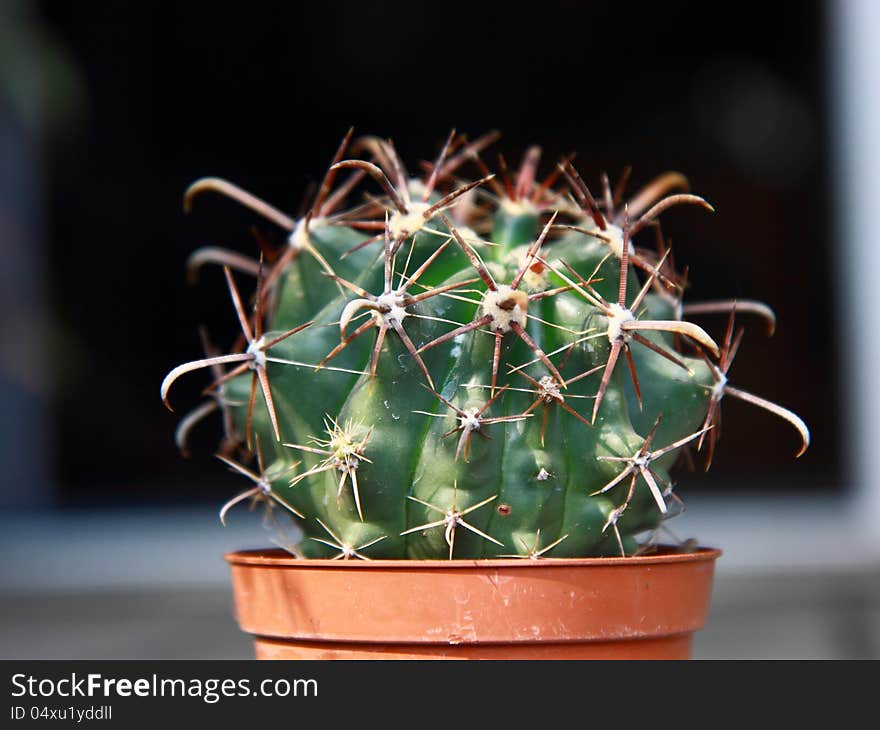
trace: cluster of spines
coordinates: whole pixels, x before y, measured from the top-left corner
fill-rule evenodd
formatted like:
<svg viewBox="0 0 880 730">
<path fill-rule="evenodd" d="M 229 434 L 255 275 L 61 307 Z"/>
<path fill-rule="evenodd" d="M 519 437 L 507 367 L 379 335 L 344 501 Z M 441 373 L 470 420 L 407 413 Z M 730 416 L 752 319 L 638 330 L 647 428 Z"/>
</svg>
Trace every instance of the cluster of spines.
<svg viewBox="0 0 880 730">
<path fill-rule="evenodd" d="M 499 157 L 500 176 L 492 175 L 480 156 L 495 134 L 470 142 L 452 132 L 422 181 L 411 181 L 392 144 L 375 137 L 356 143 L 372 160 L 344 159 L 352 137 L 347 133 L 306 213 L 296 220 L 226 181 L 208 177 L 192 185 L 184 198 L 187 209 L 196 195 L 209 190 L 231 197 L 289 232 L 287 244 L 265 273 L 263 262 L 214 248 L 199 249 L 190 260 L 192 271 L 208 262 L 222 264 L 244 343 L 229 355 L 206 350 L 207 357 L 173 369 L 162 384 L 162 400 L 180 374 L 211 367 L 215 378 L 206 390 L 211 400 L 183 419 L 177 433 L 178 446 L 185 448 L 188 432 L 199 419 L 216 410 L 225 416 L 221 460 L 255 484 L 222 507 L 221 520 L 231 505 L 249 499 L 284 508 L 300 520 L 307 518 L 276 485 L 281 481 L 293 487 L 319 474 L 335 474 L 337 511 L 342 509 L 343 495 L 350 496 L 359 521 L 365 520 L 358 479 L 358 468 L 369 462 L 371 424 L 341 420 L 331 413 L 322 414 L 326 433 L 301 444 L 285 441 L 268 372 L 270 364 L 337 372 L 373 384 L 388 333 L 398 338 L 441 412 L 413 408 L 413 414 L 455 418 L 441 439 L 458 434 L 453 461 L 469 461 L 473 435 L 489 439 L 488 427 L 519 428 L 541 408 L 540 449 L 545 447 L 548 415 L 554 406 L 589 428 L 595 425 L 613 377 L 623 361 L 639 411 L 643 409 L 642 385 L 632 350 L 635 343 L 692 377 L 693 369 L 679 352 L 684 346 L 703 360 L 712 382 L 706 382 L 702 426 L 654 448 L 663 413 L 636 431 L 646 436 L 632 453 L 597 456 L 595 461 L 621 465 L 619 471 L 587 495 L 599 498 L 626 484 L 625 498 L 603 510 L 602 534 L 610 530 L 620 553 L 629 553 L 617 525 L 635 497 L 638 480 L 642 479 L 661 517 L 672 489 L 651 465 L 677 449 L 695 442 L 699 451 L 708 440 L 708 469 L 717 437 L 720 401 L 726 394 L 752 402 L 786 419 L 801 433 L 801 454 L 810 442 L 806 425 L 788 410 L 729 385 L 726 378 L 743 332 L 733 333 L 735 311 L 757 313 L 776 326 L 772 311 L 762 303 L 725 301 L 682 305 L 683 278 L 673 267 L 657 218 L 672 205 L 687 203 L 712 209 L 703 199 L 685 192 L 671 193 L 687 184 L 677 172 L 664 174 L 626 203 L 622 203 L 627 172 L 614 190 L 603 175 L 601 196 L 596 200 L 568 157 L 541 183 L 536 182 L 540 150 L 529 149 L 515 179 Z M 312 320 L 294 323 L 269 337 L 263 331 L 268 311 L 275 322 L 285 320 L 280 290 L 292 263 L 304 255 L 314 260 L 317 272 L 348 298 L 336 317 L 339 341 L 313 362 L 273 355 L 272 348 L 315 324 Z M 453 342 L 459 353 L 464 336 L 491 336 L 488 383 L 488 397 L 478 405 L 459 405 L 435 383 L 423 354 Z M 456 529 L 463 528 L 487 543 L 531 557 L 543 556 L 569 537 L 569 532 L 542 546 L 538 527 L 532 544 L 515 535 L 517 545 L 507 546 L 463 517 L 495 503 L 497 494 L 460 506 L 456 480 L 442 505 L 408 494 L 407 499 L 441 518 L 405 527 L 396 537 L 427 533 L 441 526 L 449 558 L 454 557 Z M 368 232 L 337 253 L 340 262 L 377 246 L 381 292 L 370 292 L 365 282 L 338 274 L 339 264 L 312 242 L 315 231 L 330 228 Z M 254 422 L 257 397 L 262 399 L 271 437 L 279 444 L 318 461 L 290 477 L 300 462 L 267 471 Z M 581 300 L 594 314 L 591 327 L 578 328 L 547 321 L 529 313 L 529 305 L 564 294 Z M 550 234 L 568 230 L 601 247 L 604 252 L 589 272 L 551 254 Z M 368 557 L 362 552 L 392 536 L 378 534 L 356 545 L 317 515 L 311 516 L 322 532 L 309 539 L 338 551 L 337 558 Z M 477 312 L 469 323 L 416 313 L 415 308 L 438 297 L 468 302 Z M 446 283 L 425 285 L 422 280 L 448 248 L 461 254 L 467 273 Z M 606 361 L 565 378 L 559 371 L 574 351 L 592 347 L 596 339 L 607 343 Z M 682 316 L 728 311 L 728 327 L 721 348 L 705 331 Z M 507 373 L 520 379 L 499 386 L 502 343 L 512 335 L 533 357 L 515 365 L 507 363 Z M 370 330 L 376 331 L 365 368 L 339 366 L 333 361 Z M 425 342 L 413 340 L 404 323 L 409 317 L 451 322 L 452 327 Z M 233 269 L 257 276 L 252 314 L 248 316 L 232 274 Z M 345 201 L 364 178 L 373 178 L 383 193 L 345 209 Z M 518 252 L 512 277 L 501 262 L 487 262 L 477 249 L 489 252 L 503 237 L 507 254 Z M 531 324 L 564 332 L 566 341 L 550 351 L 529 332 Z M 491 415 L 500 397 L 522 392 L 530 403 L 519 412 Z M 478 168 L 482 177 L 438 193 L 468 161 Z M 247 402 L 229 399 L 224 387 L 250 371 Z M 657 252 L 635 248 L 632 237 L 647 227 L 656 231 Z M 670 316 L 658 320 L 644 311 L 647 295 L 670 304 Z M 602 372 L 593 395 L 566 393 L 570 385 Z M 409 271 L 418 235 L 435 241 L 423 259 Z M 257 457 L 258 473 L 231 458 L 236 450 Z M 495 221 L 485 219 L 487 207 L 473 201 L 475 194 L 494 200 Z M 609 283 L 599 276 L 608 261 L 617 262 L 617 280 Z M 588 416 L 570 402 L 579 398 L 593 399 Z M 645 281 L 633 291 L 632 266 L 646 273 Z M 552 476 L 543 465 L 533 477 L 542 482 Z M 536 237 L 529 224 L 547 218 Z M 229 415 L 233 407 L 243 415 L 238 426 Z M 336 176 L 347 169 L 350 177 L 336 186 Z M 543 373 L 526 373 L 528 367 L 544 368 Z M 499 503 L 498 515 L 512 507 Z M 465 289 L 476 282 L 484 289 Z M 557 190 L 560 180 L 569 190 Z"/>
</svg>

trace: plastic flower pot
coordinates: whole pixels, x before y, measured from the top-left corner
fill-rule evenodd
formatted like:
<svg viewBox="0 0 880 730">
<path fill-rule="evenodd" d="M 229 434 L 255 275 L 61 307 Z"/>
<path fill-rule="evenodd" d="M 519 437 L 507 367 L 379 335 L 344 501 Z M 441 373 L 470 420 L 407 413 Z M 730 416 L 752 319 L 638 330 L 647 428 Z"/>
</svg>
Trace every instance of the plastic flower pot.
<svg viewBox="0 0 880 730">
<path fill-rule="evenodd" d="M 258 659 L 690 659 L 693 633 L 705 625 L 718 550 L 704 548 L 687 554 L 665 549 L 649 555 L 625 558 L 442 560 L 347 560 L 297 559 L 280 550 L 236 552 L 225 556 L 231 567 L 237 617 L 242 630 L 253 635 Z"/>
</svg>

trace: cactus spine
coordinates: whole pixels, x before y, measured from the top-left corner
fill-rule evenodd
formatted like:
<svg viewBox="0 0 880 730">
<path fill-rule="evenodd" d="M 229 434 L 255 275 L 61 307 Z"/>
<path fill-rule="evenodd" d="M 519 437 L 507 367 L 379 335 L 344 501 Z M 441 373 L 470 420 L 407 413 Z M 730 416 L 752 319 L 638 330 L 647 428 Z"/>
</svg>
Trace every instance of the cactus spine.
<svg viewBox="0 0 880 730">
<path fill-rule="evenodd" d="M 809 442 L 808 428 L 793 412 L 733 387 L 726 380 L 743 332 L 734 328 L 734 311 L 757 315 L 776 325 L 771 309 L 757 302 L 682 303 L 683 279 L 675 270 L 659 229 L 658 216 L 673 205 L 712 206 L 687 191 L 684 177 L 668 172 L 623 204 L 623 183 L 613 189 L 605 176 L 598 201 L 568 159 L 540 184 L 535 177 L 541 152 L 530 148 L 516 174 L 491 175 L 479 156 L 495 135 L 470 142 L 452 133 L 423 178 L 410 177 L 391 143 L 371 137 L 355 142 L 365 159 L 345 159 L 351 145 L 351 131 L 338 150 L 305 217 L 295 220 L 224 180 L 200 179 L 186 192 L 186 208 L 200 192 L 213 191 L 231 197 L 288 231 L 287 243 L 270 264 L 216 249 L 197 250 L 191 264 L 221 263 L 244 340 L 239 349 L 181 365 L 170 372 L 160 388 L 164 402 L 175 379 L 191 371 L 212 367 L 211 400 L 183 420 L 177 434 L 182 448 L 194 423 L 215 410 L 224 414 L 223 462 L 253 483 L 220 511 L 251 498 L 292 516 L 306 536 L 292 551 L 307 557 L 408 558 L 553 557 L 634 554 L 637 534 L 658 529 L 676 500 L 668 472 L 684 447 L 704 451 L 710 464 L 721 400 L 726 396 L 744 399 L 787 420 L 800 433 L 802 454 Z M 720 347 L 700 326 L 682 318 L 728 312 L 728 327 Z M 256 276 L 253 304 L 246 307 L 235 276 Z M 458 175 L 472 165 L 482 177 L 461 184 Z M 634 245 L 654 231 L 656 251 Z M 357 187 L 365 187 L 363 201 L 345 207 Z"/>
</svg>

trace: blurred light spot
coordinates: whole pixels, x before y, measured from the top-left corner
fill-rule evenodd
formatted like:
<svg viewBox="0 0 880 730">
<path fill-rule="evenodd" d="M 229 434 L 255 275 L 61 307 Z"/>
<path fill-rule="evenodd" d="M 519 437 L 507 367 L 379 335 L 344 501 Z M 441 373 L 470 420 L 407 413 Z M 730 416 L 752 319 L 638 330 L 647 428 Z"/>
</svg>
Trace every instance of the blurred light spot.
<svg viewBox="0 0 880 730">
<path fill-rule="evenodd" d="M 703 69 L 696 78 L 693 91 L 693 103 L 703 131 L 726 151 L 745 174 L 778 185 L 785 186 L 796 182 L 807 173 L 815 158 L 815 125 L 808 108 L 795 89 L 783 79 L 752 62 L 729 60 Z"/>
</svg>

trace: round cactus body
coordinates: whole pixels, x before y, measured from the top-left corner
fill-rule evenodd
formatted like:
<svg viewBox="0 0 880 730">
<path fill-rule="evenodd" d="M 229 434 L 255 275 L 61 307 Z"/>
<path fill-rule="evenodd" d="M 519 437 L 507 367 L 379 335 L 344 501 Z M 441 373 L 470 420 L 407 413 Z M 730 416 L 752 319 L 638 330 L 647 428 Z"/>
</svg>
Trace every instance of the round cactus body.
<svg viewBox="0 0 880 730">
<path fill-rule="evenodd" d="M 222 263 L 246 343 L 233 354 L 217 354 L 173 369 L 162 385 L 163 400 L 177 376 L 213 365 L 212 407 L 226 415 L 223 460 L 254 484 L 222 509 L 251 498 L 295 519 L 304 537 L 291 551 L 307 557 L 411 558 L 556 557 L 634 554 L 639 534 L 657 529 L 679 506 L 668 471 L 685 448 L 711 454 L 721 399 L 740 396 L 785 418 L 799 430 L 805 449 L 809 436 L 804 423 L 790 411 L 729 386 L 726 378 L 742 332 L 733 330 L 734 301 L 694 304 L 697 314 L 731 313 L 725 337 L 719 345 L 699 326 L 683 319 L 683 279 L 674 269 L 659 230 L 658 215 L 673 204 L 709 205 L 697 196 L 675 191 L 687 185 L 679 174 L 666 174 L 624 204 L 604 179 L 604 195 L 598 203 L 569 161 L 560 164 L 547 181 L 536 182 L 538 151 L 529 149 L 517 174 L 462 183 L 458 177 L 469 163 L 488 173 L 478 157 L 487 140 L 468 143 L 452 135 L 423 179 L 410 178 L 389 142 L 369 138 L 358 143 L 369 159 L 343 159 L 350 136 L 342 144 L 307 216 L 297 222 L 228 183 L 211 179 L 195 184 L 187 198 L 208 188 L 232 196 L 290 231 L 285 248 L 265 266 L 229 253 L 206 258 Z M 253 305 L 244 304 L 233 269 L 257 275 Z M 766 306 L 746 301 L 740 311 L 773 316 Z M 660 242 L 655 251 L 635 247 L 636 235 Z M 362 201 L 342 205 L 358 185 L 366 192 Z"/>
</svg>

